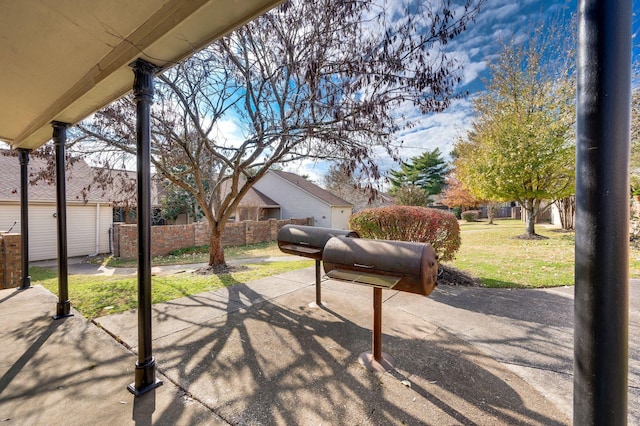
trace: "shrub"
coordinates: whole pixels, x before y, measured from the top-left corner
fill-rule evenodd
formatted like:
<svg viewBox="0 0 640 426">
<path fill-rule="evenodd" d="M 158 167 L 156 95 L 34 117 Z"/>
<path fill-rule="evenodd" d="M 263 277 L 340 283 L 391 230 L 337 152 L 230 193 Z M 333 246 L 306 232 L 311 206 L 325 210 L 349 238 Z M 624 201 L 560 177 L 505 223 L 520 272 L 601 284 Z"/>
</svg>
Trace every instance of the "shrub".
<svg viewBox="0 0 640 426">
<path fill-rule="evenodd" d="M 457 220 L 453 214 L 441 210 L 422 207 L 406 206 L 391 206 L 364 210 L 352 215 L 349 222 L 351 229 L 356 231 L 364 238 L 421 242 L 430 243 L 442 261 L 452 260 L 461 243 L 459 226 Z"/>
<path fill-rule="evenodd" d="M 467 222 L 474 222 L 478 220 L 480 216 L 480 211 L 476 210 L 470 210 L 468 211 L 462 212 L 461 215 L 462 219 L 466 221 Z"/>
<path fill-rule="evenodd" d="M 452 213 L 454 214 L 457 219 L 461 219 L 462 207 L 457 206 L 452 209 Z"/>
</svg>

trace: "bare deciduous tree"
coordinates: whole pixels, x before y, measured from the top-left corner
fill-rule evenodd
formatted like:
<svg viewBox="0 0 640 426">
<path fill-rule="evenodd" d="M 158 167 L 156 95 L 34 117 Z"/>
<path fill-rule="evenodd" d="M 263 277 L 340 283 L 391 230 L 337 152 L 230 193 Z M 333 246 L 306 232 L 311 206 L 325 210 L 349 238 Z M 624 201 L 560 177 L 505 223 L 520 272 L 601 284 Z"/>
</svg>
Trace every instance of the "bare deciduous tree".
<svg viewBox="0 0 640 426">
<path fill-rule="evenodd" d="M 399 10 L 397 2 L 310 0 L 290 1 L 241 28 L 160 75 L 156 87 L 156 102 L 152 109 L 152 162 L 157 174 L 193 195 L 210 225 L 210 265 L 225 265 L 221 231 L 250 187 L 273 166 L 302 159 L 344 160 L 350 170 L 360 169 L 371 180 L 379 177 L 374 152 L 397 158 L 391 143 L 394 132 L 410 123 L 397 113 L 401 106 L 411 105 L 424 113 L 444 110 L 455 93 L 455 85 L 460 79 L 461 65 L 444 52 L 443 46 L 465 29 L 477 15 L 478 1 L 467 0 L 461 5 L 451 5 L 449 0 L 426 2 L 408 2 Z M 110 151 L 135 153 L 135 121 L 133 104 L 128 97 L 109 106 L 81 125 L 84 151 L 93 149 L 105 158 Z M 237 130 L 231 133 L 225 125 L 233 122 Z"/>
</svg>

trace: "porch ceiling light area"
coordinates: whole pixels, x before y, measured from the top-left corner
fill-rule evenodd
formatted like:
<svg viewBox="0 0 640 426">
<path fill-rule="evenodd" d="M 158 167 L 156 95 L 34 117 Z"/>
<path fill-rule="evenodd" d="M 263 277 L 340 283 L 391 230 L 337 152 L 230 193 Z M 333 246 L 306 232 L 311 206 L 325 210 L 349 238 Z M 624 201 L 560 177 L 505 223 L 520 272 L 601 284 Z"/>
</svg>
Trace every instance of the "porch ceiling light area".
<svg viewBox="0 0 640 426">
<path fill-rule="evenodd" d="M 3 63 L 0 67 L 0 140 L 7 142 L 14 148 L 36 149 L 52 137 L 50 122 L 57 121 L 74 124 L 132 89 L 133 75 L 128 65 L 137 58 L 142 58 L 164 68 L 184 58 L 241 25 L 279 4 L 282 0 L 114 0 L 95 2 L 80 0 L 4 1 L 0 18 L 0 55 Z"/>
</svg>

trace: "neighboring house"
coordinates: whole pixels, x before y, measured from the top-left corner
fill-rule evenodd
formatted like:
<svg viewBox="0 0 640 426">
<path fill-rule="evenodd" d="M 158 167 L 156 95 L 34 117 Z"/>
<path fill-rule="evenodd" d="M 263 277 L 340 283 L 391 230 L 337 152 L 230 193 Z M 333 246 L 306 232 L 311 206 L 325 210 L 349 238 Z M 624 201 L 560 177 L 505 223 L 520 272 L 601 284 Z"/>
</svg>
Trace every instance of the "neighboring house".
<svg viewBox="0 0 640 426">
<path fill-rule="evenodd" d="M 66 172 L 67 218 L 67 246 L 68 256 L 82 256 L 110 252 L 109 231 L 112 225 L 112 204 L 101 190 L 90 189 L 93 179 L 93 171 L 84 161 L 80 160 L 73 163 Z M 41 180 L 35 185 L 28 186 L 29 243 L 29 261 L 57 259 L 56 185 Z M 20 165 L 17 157 L 4 155 L 5 151 L 0 150 L 0 231 L 20 232 Z M 46 167 L 46 161 L 32 155 L 29 162 L 29 176 Z"/>
<path fill-rule="evenodd" d="M 280 219 L 313 217 L 315 226 L 342 229 L 348 229 L 348 221 L 354 205 L 295 174 L 282 171 L 268 171 L 261 179 L 254 184 L 254 188 L 274 201 L 280 206 Z"/>
<path fill-rule="evenodd" d="M 106 196 L 113 204 L 113 222 L 120 222 L 128 224 L 133 224 L 137 223 L 137 171 L 133 171 L 121 169 L 107 169 L 99 167 L 93 167 L 94 174 L 104 174 L 102 179 L 109 175 L 111 181 Z M 165 195 L 166 191 L 153 174 L 151 180 L 151 193 L 152 225 L 164 225 L 166 221 L 161 214 L 162 206 L 160 200 Z"/>
<path fill-rule="evenodd" d="M 560 226 L 562 225 L 560 216 L 560 212 L 557 205 L 554 202 L 550 208 L 550 222 L 552 225 L 556 225 Z"/>
<path fill-rule="evenodd" d="M 360 190 L 358 196 L 358 201 L 354 207 L 354 213 L 362 210 L 375 208 L 382 207 L 387 207 L 396 205 L 395 198 L 391 195 L 385 192 L 377 191 L 375 199 L 370 201 L 369 198 L 370 194 L 366 190 L 364 191 Z"/>
<path fill-rule="evenodd" d="M 280 219 L 281 215 L 281 206 L 275 201 L 252 186 L 239 203 L 236 213 L 232 219 L 236 221 L 251 220 L 257 220 Z"/>
<path fill-rule="evenodd" d="M 236 222 L 248 220 L 252 220 L 256 221 L 280 218 L 280 205 L 259 191 L 254 188 L 250 188 L 238 205 L 236 210 L 229 219 L 230 222 Z M 197 219 L 188 213 L 181 213 L 174 219 L 165 219 L 165 224 L 176 225 L 190 224 L 199 221 L 207 220 L 202 216 Z M 163 199 L 167 193 L 167 189 L 158 184 L 159 199 Z M 225 192 L 224 197 L 229 192 L 229 184 L 223 186 Z M 154 198 L 152 185 L 152 199 Z M 196 208 L 201 209 L 198 205 Z"/>
<path fill-rule="evenodd" d="M 371 199 L 372 195 L 373 195 L 370 189 L 355 186 L 349 182 L 342 183 L 335 183 L 329 188 L 327 190 L 335 195 L 352 204 L 353 204 L 353 214 L 362 210 L 396 205 L 394 196 L 378 190 L 375 190 L 375 198 Z"/>
</svg>

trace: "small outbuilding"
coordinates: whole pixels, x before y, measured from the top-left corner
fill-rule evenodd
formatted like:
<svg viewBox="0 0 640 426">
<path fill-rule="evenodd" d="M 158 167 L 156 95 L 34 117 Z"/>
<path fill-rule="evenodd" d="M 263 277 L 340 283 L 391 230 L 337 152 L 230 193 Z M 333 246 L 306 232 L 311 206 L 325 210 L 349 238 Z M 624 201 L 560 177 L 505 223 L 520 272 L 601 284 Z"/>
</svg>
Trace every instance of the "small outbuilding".
<svg viewBox="0 0 640 426">
<path fill-rule="evenodd" d="M 314 226 L 338 229 L 349 229 L 348 221 L 352 213 L 354 205 L 296 174 L 288 172 L 270 170 L 259 181 L 255 183 L 254 188 L 274 201 L 280 206 L 280 219 L 284 219 L 308 217 L 313 217 Z"/>
<path fill-rule="evenodd" d="M 84 160 L 77 160 L 68 164 L 66 187 L 67 199 L 67 214 L 68 256 L 84 256 L 110 252 L 109 234 L 113 221 L 113 207 L 108 195 L 101 190 L 92 188 L 93 170 Z M 52 259 L 57 258 L 56 193 L 55 183 L 40 178 L 35 184 L 29 186 L 29 261 Z M 0 231 L 20 232 L 20 166 L 18 157 L 5 150 L 0 150 Z M 32 156 L 29 162 L 30 181 L 34 180 L 36 175 L 47 167 L 47 161 L 36 156 Z"/>
</svg>

